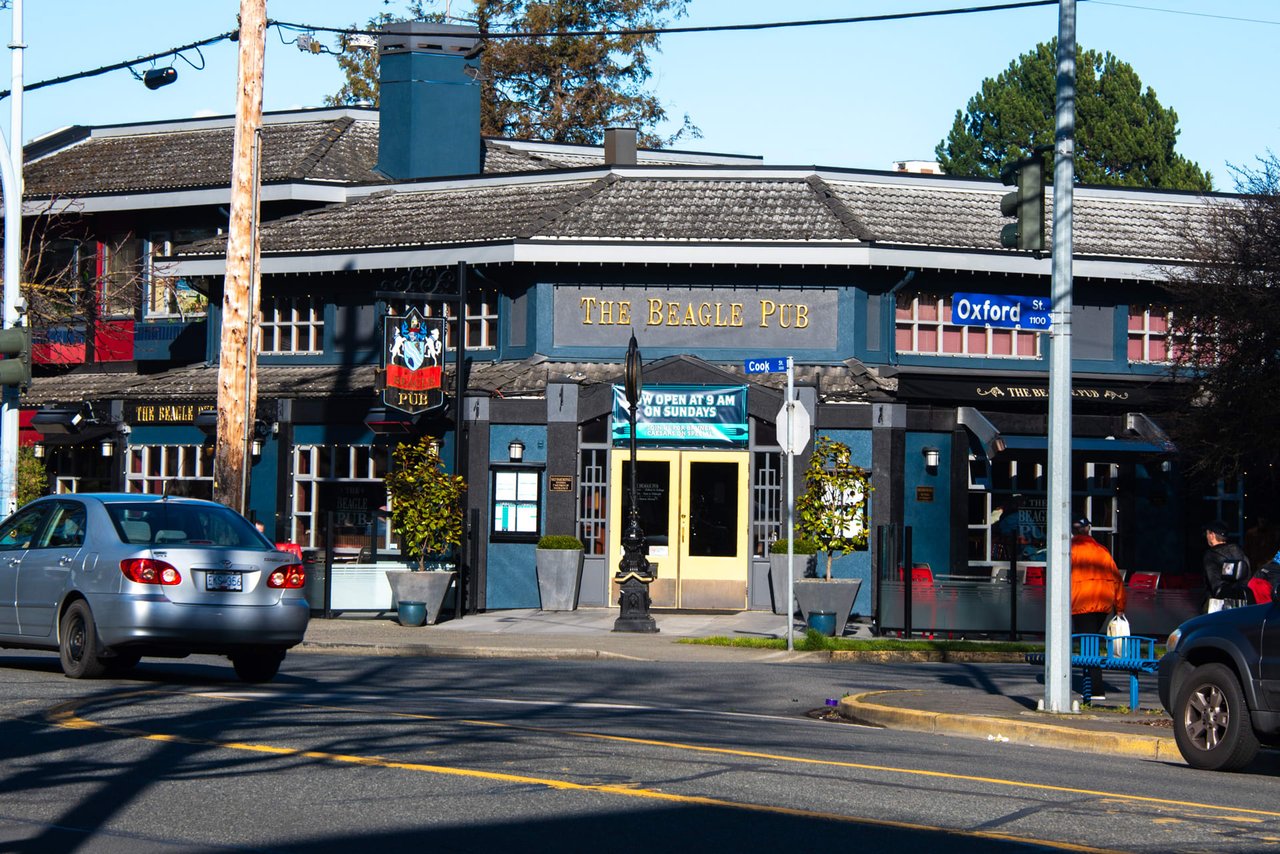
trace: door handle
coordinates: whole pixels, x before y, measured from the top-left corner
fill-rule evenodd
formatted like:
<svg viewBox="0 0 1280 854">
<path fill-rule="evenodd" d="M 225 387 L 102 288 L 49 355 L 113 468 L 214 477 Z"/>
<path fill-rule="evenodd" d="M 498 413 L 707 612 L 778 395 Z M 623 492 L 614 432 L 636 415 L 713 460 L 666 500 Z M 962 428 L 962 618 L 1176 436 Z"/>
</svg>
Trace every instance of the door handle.
<svg viewBox="0 0 1280 854">
<path fill-rule="evenodd" d="M 680 514 L 680 535 L 682 544 L 688 542 L 688 514 Z"/>
<path fill-rule="evenodd" d="M 8 560 L 8 564 L 12 567 L 16 567 L 21 562 L 21 558 L 15 557 L 9 557 Z"/>
</svg>

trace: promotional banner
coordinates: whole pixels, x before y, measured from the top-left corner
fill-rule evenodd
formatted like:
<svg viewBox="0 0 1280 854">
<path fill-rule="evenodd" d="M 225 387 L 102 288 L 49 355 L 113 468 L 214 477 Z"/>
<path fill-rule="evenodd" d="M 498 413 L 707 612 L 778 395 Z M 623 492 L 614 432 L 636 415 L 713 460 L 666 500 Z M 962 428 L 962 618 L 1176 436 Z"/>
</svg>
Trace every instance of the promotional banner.
<svg viewBox="0 0 1280 854">
<path fill-rule="evenodd" d="M 647 387 L 642 390 L 636 417 L 636 443 L 668 445 L 674 444 L 721 445 L 746 446 L 748 439 L 746 406 L 747 386 L 684 386 L 671 385 Z M 612 437 L 615 444 L 628 443 L 631 436 L 627 398 L 623 386 L 614 385 Z"/>
<path fill-rule="evenodd" d="M 385 386 L 383 392 L 383 401 L 385 405 L 410 414 L 416 414 L 444 405 L 444 398 L 442 388 L 444 333 L 444 318 L 423 318 L 415 307 L 405 316 L 388 315 L 384 319 L 384 344 Z"/>
</svg>

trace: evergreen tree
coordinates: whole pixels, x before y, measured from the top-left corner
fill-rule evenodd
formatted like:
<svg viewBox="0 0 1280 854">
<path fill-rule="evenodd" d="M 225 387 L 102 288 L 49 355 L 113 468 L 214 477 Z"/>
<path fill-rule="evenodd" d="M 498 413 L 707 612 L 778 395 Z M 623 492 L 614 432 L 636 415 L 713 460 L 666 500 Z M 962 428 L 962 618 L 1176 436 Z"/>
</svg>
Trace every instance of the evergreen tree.
<svg viewBox="0 0 1280 854">
<path fill-rule="evenodd" d="M 1075 178 L 1082 184 L 1207 191 L 1213 189 L 1211 175 L 1174 151 L 1178 133 L 1176 112 L 1161 106 L 1152 88 L 1145 88 L 1132 67 L 1109 53 L 1103 54 L 1076 48 Z M 984 80 L 964 111 L 957 111 L 952 130 L 934 151 L 945 172 L 950 175 L 997 177 L 1002 166 L 1025 155 L 1037 146 L 1054 144 L 1057 50 L 1056 38 L 1015 59 L 997 78 Z M 1052 179 L 1051 165 L 1045 178 Z"/>
<path fill-rule="evenodd" d="M 678 131 L 662 138 L 656 130 L 669 116 L 658 98 L 649 91 L 651 54 L 658 50 L 658 34 L 610 35 L 582 35 L 594 31 L 654 29 L 684 14 L 687 0 L 473 0 L 475 21 L 482 34 L 521 33 L 555 33 L 548 36 L 487 37 L 482 62 L 481 133 L 490 136 L 574 143 L 599 143 L 607 126 L 635 126 L 640 130 L 640 144 L 651 148 L 667 146 L 686 136 L 701 136 L 686 114 Z M 326 101 L 329 105 L 377 104 L 377 57 L 375 51 L 345 52 L 337 58 L 347 78 L 343 87 Z M 427 11 L 422 2 L 411 2 L 403 19 L 440 22 L 442 15 Z M 397 20 L 396 16 L 384 13 L 369 21 L 369 30 Z"/>
</svg>

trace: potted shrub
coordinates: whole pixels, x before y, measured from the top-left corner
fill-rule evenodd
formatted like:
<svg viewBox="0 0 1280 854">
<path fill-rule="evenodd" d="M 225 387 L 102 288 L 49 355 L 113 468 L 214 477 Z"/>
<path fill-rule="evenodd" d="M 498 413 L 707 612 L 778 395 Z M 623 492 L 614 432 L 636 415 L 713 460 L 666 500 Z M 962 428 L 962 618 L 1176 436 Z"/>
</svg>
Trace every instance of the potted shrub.
<svg viewBox="0 0 1280 854">
<path fill-rule="evenodd" d="M 390 519 L 393 530 L 399 538 L 401 553 L 414 564 L 411 572 L 390 570 L 386 574 L 396 600 L 423 602 L 426 606 L 426 623 L 438 621 L 443 602 L 456 574 L 454 553 L 461 544 L 463 532 L 463 498 L 466 487 L 464 478 L 447 473 L 438 455 L 436 439 L 425 435 L 417 441 L 399 444 L 393 452 L 393 467 L 384 480 L 390 500 Z"/>
<path fill-rule="evenodd" d="M 825 572 L 822 578 L 805 579 L 795 582 L 797 604 L 807 620 L 810 613 L 832 613 L 836 616 L 834 633 L 841 634 L 861 585 L 861 579 L 832 579 L 831 570 L 834 557 L 866 547 L 869 531 L 866 516 L 866 500 L 871 488 L 867 471 L 852 464 L 850 447 L 827 436 L 819 436 L 805 473 L 805 492 L 796 499 L 797 527 L 805 538 L 814 542 L 825 555 Z"/>
<path fill-rule="evenodd" d="M 799 538 L 795 539 L 794 546 L 785 537 L 770 543 L 770 585 L 773 603 L 773 613 L 781 615 L 787 613 L 787 587 L 789 571 L 788 564 L 792 564 L 790 571 L 795 575 L 793 580 L 813 576 L 816 564 L 817 544 L 810 540 Z M 788 559 L 790 554 L 797 555 L 794 559 Z"/>
<path fill-rule="evenodd" d="M 577 537 L 570 535 L 545 535 L 538 541 L 536 549 L 536 570 L 541 609 L 548 611 L 567 611 L 577 609 L 583 566 L 583 544 Z"/>
</svg>

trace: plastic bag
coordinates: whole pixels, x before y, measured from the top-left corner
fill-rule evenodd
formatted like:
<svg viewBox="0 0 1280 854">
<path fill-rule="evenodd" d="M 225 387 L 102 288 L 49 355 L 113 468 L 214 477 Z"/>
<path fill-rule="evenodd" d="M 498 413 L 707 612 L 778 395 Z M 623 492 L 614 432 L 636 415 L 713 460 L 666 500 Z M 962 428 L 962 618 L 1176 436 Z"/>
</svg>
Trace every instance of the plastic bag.
<svg viewBox="0 0 1280 854">
<path fill-rule="evenodd" d="M 1111 651 L 1113 656 L 1122 658 L 1124 645 L 1121 639 L 1130 636 L 1130 625 L 1123 613 L 1117 613 L 1108 622 L 1105 629 L 1106 635 L 1114 639 L 1111 643 Z"/>
</svg>

